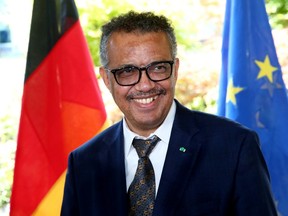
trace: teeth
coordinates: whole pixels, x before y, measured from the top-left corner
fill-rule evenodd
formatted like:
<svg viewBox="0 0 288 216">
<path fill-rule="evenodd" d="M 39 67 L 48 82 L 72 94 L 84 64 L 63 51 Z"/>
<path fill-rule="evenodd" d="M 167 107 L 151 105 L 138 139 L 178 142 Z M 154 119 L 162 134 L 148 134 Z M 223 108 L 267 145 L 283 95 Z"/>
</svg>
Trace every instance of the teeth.
<svg viewBox="0 0 288 216">
<path fill-rule="evenodd" d="M 150 103 L 156 99 L 156 97 L 151 97 L 153 98 L 138 99 L 134 99 L 135 101 L 142 104 L 146 104 Z"/>
</svg>

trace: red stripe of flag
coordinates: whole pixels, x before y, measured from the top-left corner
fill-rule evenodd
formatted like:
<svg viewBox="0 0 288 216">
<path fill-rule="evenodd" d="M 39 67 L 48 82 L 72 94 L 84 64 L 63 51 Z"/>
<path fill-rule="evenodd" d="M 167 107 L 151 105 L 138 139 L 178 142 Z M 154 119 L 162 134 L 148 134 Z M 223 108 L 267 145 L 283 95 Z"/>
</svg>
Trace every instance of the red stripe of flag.
<svg viewBox="0 0 288 216">
<path fill-rule="evenodd" d="M 46 195 L 57 180 L 66 169 L 68 153 L 100 131 L 106 119 L 106 114 L 96 77 L 94 71 L 93 65 L 83 33 L 78 18 L 70 27 L 63 32 L 43 58 L 36 67 L 30 63 L 36 60 L 27 58 L 27 67 L 36 68 L 32 71 L 26 70 L 26 76 L 23 93 L 21 114 L 16 155 L 13 187 L 12 191 L 10 215 L 31 215 L 36 209 Z M 30 36 L 29 50 L 28 53 L 35 54 L 43 52 L 42 47 L 33 45 L 35 38 L 35 33 L 33 41 Z M 33 26 L 34 13 L 42 13 L 42 11 L 35 11 L 35 4 L 47 4 L 53 0 L 35 0 L 34 5 L 32 21 Z M 71 10 L 71 7 L 66 7 L 61 6 L 61 13 L 64 11 Z M 50 41 L 45 38 L 37 38 L 37 40 Z M 73 0 L 66 5 L 74 4 Z M 57 9 L 56 7 L 52 8 L 46 8 L 50 10 Z M 48 11 L 50 16 L 54 11 Z M 33 27 L 32 25 L 30 35 L 32 35 Z"/>
</svg>

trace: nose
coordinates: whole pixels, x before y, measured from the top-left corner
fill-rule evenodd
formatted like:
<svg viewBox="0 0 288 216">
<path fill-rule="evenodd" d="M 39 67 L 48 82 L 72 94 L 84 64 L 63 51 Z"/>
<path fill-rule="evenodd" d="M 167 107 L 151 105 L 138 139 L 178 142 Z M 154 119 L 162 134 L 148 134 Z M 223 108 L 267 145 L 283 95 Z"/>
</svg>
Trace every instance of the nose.
<svg viewBox="0 0 288 216">
<path fill-rule="evenodd" d="M 135 86 L 136 89 L 140 91 L 146 91 L 150 90 L 155 87 L 155 82 L 149 79 L 149 78 L 145 69 L 140 70 L 141 74 L 140 80 Z"/>
</svg>

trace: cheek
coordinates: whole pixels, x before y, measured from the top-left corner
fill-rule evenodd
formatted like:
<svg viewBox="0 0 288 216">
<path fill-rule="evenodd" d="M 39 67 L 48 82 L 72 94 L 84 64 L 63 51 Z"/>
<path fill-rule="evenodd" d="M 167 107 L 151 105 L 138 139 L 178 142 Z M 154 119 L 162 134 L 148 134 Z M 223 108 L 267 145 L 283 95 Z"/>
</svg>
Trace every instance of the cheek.
<svg viewBox="0 0 288 216">
<path fill-rule="evenodd" d="M 117 83 L 111 83 L 110 86 L 110 91 L 117 105 L 120 106 L 124 103 L 127 102 L 126 98 L 129 91 L 129 88 L 119 86 Z"/>
<path fill-rule="evenodd" d="M 169 80 L 170 81 L 164 84 L 166 85 L 162 86 L 167 90 L 167 93 L 169 91 L 173 93 L 175 89 L 177 79 L 176 81 L 176 79 L 173 75 Z"/>
</svg>

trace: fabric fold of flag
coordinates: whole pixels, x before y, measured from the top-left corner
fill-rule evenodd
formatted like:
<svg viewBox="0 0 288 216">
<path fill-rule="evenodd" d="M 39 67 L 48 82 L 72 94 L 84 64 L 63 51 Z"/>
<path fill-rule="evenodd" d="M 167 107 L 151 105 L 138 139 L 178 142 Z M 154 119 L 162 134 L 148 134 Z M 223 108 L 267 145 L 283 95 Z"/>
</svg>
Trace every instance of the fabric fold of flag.
<svg viewBox="0 0 288 216">
<path fill-rule="evenodd" d="M 103 129 L 106 119 L 106 113 L 88 47 L 79 21 L 77 9 L 73 0 L 34 0 L 30 36 L 22 101 L 22 106 L 18 136 L 15 164 L 14 177 L 11 200 L 10 215 L 24 216 L 31 215 L 60 215 L 68 153 L 95 135 Z"/>
<path fill-rule="evenodd" d="M 272 188 L 279 215 L 288 216 L 288 171 L 287 167 L 288 161 L 288 109 L 287 90 L 283 81 L 281 69 L 279 64 L 266 10 L 264 0 L 227 0 L 223 35 L 222 54 L 222 71 L 220 79 L 218 106 L 218 114 L 230 118 L 239 122 L 256 131 L 260 137 L 262 150 L 270 172 Z M 257 184 L 257 182 L 251 182 L 251 184 Z"/>
</svg>

